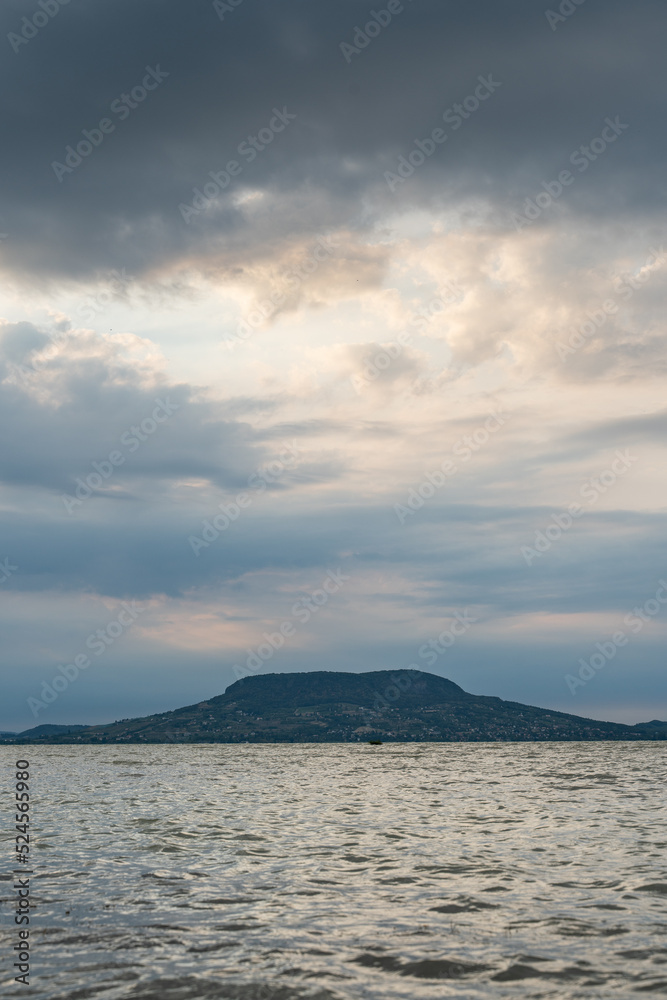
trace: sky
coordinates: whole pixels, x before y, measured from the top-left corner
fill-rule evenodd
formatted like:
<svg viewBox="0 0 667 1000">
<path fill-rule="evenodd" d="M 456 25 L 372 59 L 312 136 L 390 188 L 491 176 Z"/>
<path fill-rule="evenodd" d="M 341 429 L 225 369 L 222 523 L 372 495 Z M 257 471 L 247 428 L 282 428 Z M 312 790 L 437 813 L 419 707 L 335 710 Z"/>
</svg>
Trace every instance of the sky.
<svg viewBox="0 0 667 1000">
<path fill-rule="evenodd" d="M 563 0 L 548 8 L 535 0 L 393 0 L 386 2 L 286 0 L 141 0 L 5 0 L 2 6 L 0 232 L 0 596 L 2 731 L 42 724 L 102 723 L 176 708 L 214 696 L 240 677 L 267 671 L 425 669 L 449 678 L 470 691 L 617 722 L 667 719 L 665 505 L 667 237 L 666 231 L 664 40 L 667 11 L 659 0 Z"/>
</svg>

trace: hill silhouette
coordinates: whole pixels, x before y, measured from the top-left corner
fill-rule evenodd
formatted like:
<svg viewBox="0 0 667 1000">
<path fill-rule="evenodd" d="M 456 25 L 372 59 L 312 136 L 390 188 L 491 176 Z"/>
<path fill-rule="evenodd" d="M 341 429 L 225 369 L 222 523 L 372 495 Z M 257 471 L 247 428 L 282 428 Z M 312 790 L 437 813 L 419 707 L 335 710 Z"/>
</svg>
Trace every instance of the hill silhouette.
<svg viewBox="0 0 667 1000">
<path fill-rule="evenodd" d="M 247 676 L 230 685 L 222 695 L 174 711 L 92 727 L 38 727 L 12 738 L 11 742 L 72 744 L 93 743 L 128 743 L 349 742 L 373 739 L 385 741 L 522 741 L 651 740 L 667 738 L 667 724 L 658 721 L 634 726 L 593 720 L 491 697 L 472 695 L 445 678 L 415 669 L 358 673 L 323 671 Z"/>
</svg>

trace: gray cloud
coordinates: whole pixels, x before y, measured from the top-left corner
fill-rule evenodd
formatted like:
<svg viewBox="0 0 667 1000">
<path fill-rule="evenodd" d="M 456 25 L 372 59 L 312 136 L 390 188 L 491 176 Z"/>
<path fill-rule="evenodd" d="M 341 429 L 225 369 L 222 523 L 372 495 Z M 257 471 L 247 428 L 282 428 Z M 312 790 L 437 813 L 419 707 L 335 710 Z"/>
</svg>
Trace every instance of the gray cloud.
<svg viewBox="0 0 667 1000">
<path fill-rule="evenodd" d="M 638 0 L 631 9 L 619 1 L 589 2 L 553 33 L 540 6 L 523 0 L 508 10 L 492 2 L 424 0 L 407 8 L 348 65 L 339 48 L 369 16 L 368 6 L 355 0 L 320 6 L 293 0 L 277 8 L 267 0 L 241 6 L 221 24 L 208 2 L 184 8 L 173 0 L 98 0 L 93 18 L 88 4 L 74 0 L 15 55 L 9 46 L 0 71 L 5 99 L 1 114 L 6 156 L 0 216 L 11 237 L 3 247 L 4 267 L 25 275 L 82 279 L 117 266 L 148 276 L 154 268 L 217 254 L 224 268 L 239 267 L 259 253 L 258 245 L 321 232 L 345 219 L 363 227 L 400 206 L 435 204 L 468 197 L 487 200 L 505 216 L 569 165 L 570 152 L 597 136 L 607 116 L 621 116 L 631 129 L 582 175 L 563 201 L 572 213 L 652 212 L 660 205 L 657 166 L 664 154 L 664 92 L 654 81 L 667 11 L 653 0 Z M 479 75 L 492 74 L 503 85 L 395 195 L 390 194 L 382 174 L 441 122 L 443 111 L 473 92 Z M 243 174 L 220 196 L 219 205 L 185 226 L 177 208 L 233 157 L 242 160 Z M 59 184 L 50 165 L 109 114 L 117 127 L 88 158 Z M 298 118 L 250 163 L 245 163 L 236 148 L 285 105 Z M 142 82 L 146 66 L 159 64 L 170 76 L 122 121 L 108 109 L 114 100 Z M 274 210 L 257 220 L 233 199 L 247 185 L 264 191 Z M 3 4 L 0 34 L 16 31 L 27 8 L 18 0 Z M 375 206 L 362 223 L 362 202 Z"/>
<path fill-rule="evenodd" d="M 56 342 L 30 324 L 22 323 L 0 327 L 0 371 L 5 377 L 0 386 L 0 420 L 15 430 L 0 443 L 0 480 L 6 484 L 36 485 L 72 494 L 78 479 L 94 472 L 93 463 L 108 462 L 110 452 L 119 452 L 124 459 L 108 480 L 111 487 L 143 479 L 172 480 L 180 478 L 202 479 L 224 488 L 241 487 L 253 470 L 272 453 L 248 424 L 226 416 L 223 404 L 207 401 L 205 394 L 193 386 L 170 384 L 147 364 L 129 356 L 124 343 L 86 334 L 63 334 Z"/>
</svg>

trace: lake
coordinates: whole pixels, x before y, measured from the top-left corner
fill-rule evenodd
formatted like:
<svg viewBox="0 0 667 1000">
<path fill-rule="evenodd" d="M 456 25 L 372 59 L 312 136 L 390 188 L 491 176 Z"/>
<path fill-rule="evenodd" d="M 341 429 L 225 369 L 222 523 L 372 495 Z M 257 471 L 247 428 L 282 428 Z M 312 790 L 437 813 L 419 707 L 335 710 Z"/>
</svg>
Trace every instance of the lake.
<svg viewBox="0 0 667 1000">
<path fill-rule="evenodd" d="M 653 743 L 431 744 L 66 746 L 2 747 L 5 804 L 12 802 L 14 760 L 26 756 L 31 762 L 32 838 L 31 985 L 14 985 L 9 956 L 17 935 L 13 922 L 13 815 L 3 810 L 2 970 L 6 996 L 145 1000 L 347 998 L 613 998 L 667 992 L 666 746 Z"/>
</svg>

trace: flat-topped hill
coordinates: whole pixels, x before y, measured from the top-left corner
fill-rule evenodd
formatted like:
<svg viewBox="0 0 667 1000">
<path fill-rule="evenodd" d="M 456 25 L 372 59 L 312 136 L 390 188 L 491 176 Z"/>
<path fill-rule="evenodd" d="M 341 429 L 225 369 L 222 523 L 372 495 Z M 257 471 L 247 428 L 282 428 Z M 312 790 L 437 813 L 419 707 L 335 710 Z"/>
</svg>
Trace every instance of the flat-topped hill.
<svg viewBox="0 0 667 1000">
<path fill-rule="evenodd" d="M 418 670 L 401 670 L 358 673 L 327 671 L 250 675 L 233 683 L 222 694 L 207 701 L 165 713 L 93 727 L 38 727 L 12 738 L 11 742 L 75 744 L 87 743 L 294 742 L 347 742 L 374 739 L 385 741 L 523 741 L 650 740 L 667 738 L 667 724 L 655 722 L 634 726 L 603 722 L 484 696 L 472 695 L 443 677 Z"/>
</svg>

